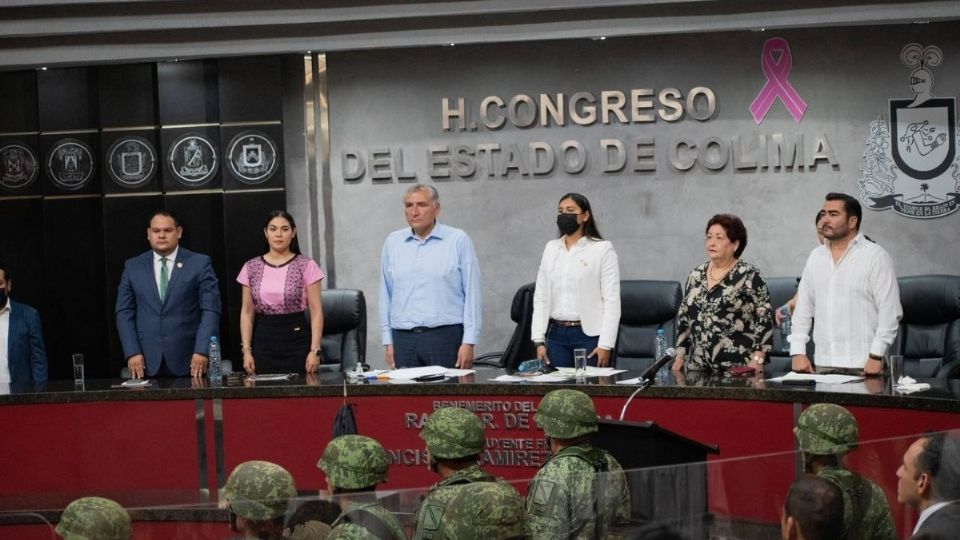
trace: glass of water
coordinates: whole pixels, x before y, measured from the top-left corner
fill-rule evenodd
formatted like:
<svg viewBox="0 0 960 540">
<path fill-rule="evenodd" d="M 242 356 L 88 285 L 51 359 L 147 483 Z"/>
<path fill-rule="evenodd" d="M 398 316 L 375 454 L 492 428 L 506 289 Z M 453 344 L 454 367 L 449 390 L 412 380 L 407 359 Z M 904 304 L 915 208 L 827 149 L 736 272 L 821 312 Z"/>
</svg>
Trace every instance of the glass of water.
<svg viewBox="0 0 960 540">
<path fill-rule="evenodd" d="M 82 386 L 85 382 L 84 359 L 84 355 L 81 353 L 74 353 L 72 356 L 75 385 Z"/>
<path fill-rule="evenodd" d="M 579 348 L 573 350 L 575 376 L 579 378 L 586 376 L 586 369 L 587 349 Z"/>
</svg>

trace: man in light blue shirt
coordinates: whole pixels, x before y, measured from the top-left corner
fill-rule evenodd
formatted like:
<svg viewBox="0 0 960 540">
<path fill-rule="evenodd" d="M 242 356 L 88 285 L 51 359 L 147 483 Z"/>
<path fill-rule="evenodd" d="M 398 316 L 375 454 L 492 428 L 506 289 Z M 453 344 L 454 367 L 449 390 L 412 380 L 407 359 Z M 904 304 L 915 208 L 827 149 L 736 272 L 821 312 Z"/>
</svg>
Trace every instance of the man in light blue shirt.
<svg viewBox="0 0 960 540">
<path fill-rule="evenodd" d="M 438 223 L 436 218 L 440 211 L 439 194 L 433 186 L 418 184 L 407 189 L 404 198 L 405 216 L 409 227 L 391 233 L 385 240 L 381 255 L 381 275 L 379 310 L 382 338 L 386 351 L 386 361 L 389 368 L 437 365 L 466 369 L 471 367 L 481 322 L 481 289 L 478 262 L 472 243 L 464 231 Z"/>
</svg>

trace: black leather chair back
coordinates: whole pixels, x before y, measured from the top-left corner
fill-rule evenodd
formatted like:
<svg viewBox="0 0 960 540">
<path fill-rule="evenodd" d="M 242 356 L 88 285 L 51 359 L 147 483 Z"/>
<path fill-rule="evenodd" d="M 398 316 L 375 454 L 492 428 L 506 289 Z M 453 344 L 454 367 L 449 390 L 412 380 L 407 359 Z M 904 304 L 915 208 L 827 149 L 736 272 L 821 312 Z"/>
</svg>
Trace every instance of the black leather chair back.
<svg viewBox="0 0 960 540">
<path fill-rule="evenodd" d="M 676 317 L 682 298 L 682 285 L 675 281 L 631 280 L 622 280 L 620 285 L 621 289 L 621 316 L 616 347 L 616 367 L 623 369 L 644 369 L 654 362 L 656 333 L 659 328 L 664 329 L 668 347 L 673 347 L 676 339 Z"/>
<path fill-rule="evenodd" d="M 322 292 L 322 300 L 324 319 L 324 326 L 322 342 L 325 363 L 340 363 L 343 371 L 353 370 L 358 362 L 365 363 L 366 329 L 366 303 L 363 291 L 352 289 L 329 289 Z"/>
<path fill-rule="evenodd" d="M 898 342 L 893 349 L 904 356 L 905 372 L 912 377 L 931 377 L 954 378 L 960 377 L 960 275 L 922 275 L 898 278 L 903 315 L 900 326 Z"/>
<path fill-rule="evenodd" d="M 789 343 L 785 340 L 780 327 L 774 327 L 773 336 L 773 350 L 769 356 L 766 371 L 770 374 L 774 375 L 791 371 L 791 360 L 789 352 Z M 771 309 L 777 309 L 788 301 L 797 293 L 798 283 L 798 277 L 772 277 L 765 279 L 771 299 Z M 812 336 L 812 326 L 806 349 L 807 356 L 815 361 L 814 353 L 815 348 Z"/>
<path fill-rule="evenodd" d="M 484 367 L 503 368 L 514 371 L 521 361 L 536 358 L 536 351 L 531 339 L 531 329 L 533 309 L 533 298 L 535 283 L 529 283 L 519 288 L 513 298 L 510 311 L 511 319 L 517 324 L 505 351 L 487 353 L 475 358 L 474 367 Z"/>
</svg>

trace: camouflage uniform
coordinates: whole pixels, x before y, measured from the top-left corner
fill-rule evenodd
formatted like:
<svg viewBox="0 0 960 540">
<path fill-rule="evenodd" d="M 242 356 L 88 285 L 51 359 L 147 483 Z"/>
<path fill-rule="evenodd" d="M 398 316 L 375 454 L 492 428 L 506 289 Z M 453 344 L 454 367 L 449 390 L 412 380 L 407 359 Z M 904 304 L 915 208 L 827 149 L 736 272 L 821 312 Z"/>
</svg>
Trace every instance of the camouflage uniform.
<svg viewBox="0 0 960 540">
<path fill-rule="evenodd" d="M 475 482 L 461 485 L 445 487 L 436 491 L 437 495 L 421 507 L 414 539 L 435 540 L 516 540 L 529 538 L 524 519 L 523 500 L 512 486 L 503 482 Z"/>
<path fill-rule="evenodd" d="M 320 540 L 327 539 L 331 531 L 331 526 L 321 521 L 311 520 L 295 526 L 291 529 L 288 529 L 283 537 L 295 540 Z"/>
<path fill-rule="evenodd" d="M 55 532 L 66 540 L 128 540 L 132 538 L 131 520 L 126 510 L 117 503 L 108 499 L 97 497 L 84 497 L 71 502 L 64 511 Z"/>
<path fill-rule="evenodd" d="M 826 467 L 817 472 L 819 476 L 836 484 L 843 491 L 844 505 L 844 527 L 846 540 L 893 540 L 897 538 L 890 508 L 882 487 L 842 467 Z M 841 406 L 832 404 L 814 404 L 802 413 L 794 430 L 801 452 L 812 455 L 842 455 L 858 447 L 859 435 L 856 420 L 850 412 Z M 869 501 L 863 498 L 869 489 Z"/>
<path fill-rule="evenodd" d="M 413 539 L 418 540 L 422 539 L 445 538 L 445 532 L 439 528 L 448 521 L 447 514 L 458 511 L 448 506 L 458 497 L 459 488 L 475 483 L 497 483 L 487 491 L 491 499 L 486 506 L 496 506 L 503 498 L 510 499 L 504 494 L 510 491 L 519 503 L 517 511 L 521 511 L 522 501 L 513 487 L 481 469 L 477 463 L 456 472 L 433 485 L 418 509 L 415 516 L 416 530 Z M 474 456 L 483 452 L 485 437 L 482 423 L 476 415 L 462 408 L 448 407 L 439 409 L 428 418 L 420 436 L 426 443 L 431 457 L 452 460 Z M 456 518 L 461 533 L 468 524 L 462 515 Z M 499 539 L 499 534 L 485 534 Z M 484 488 L 471 488 L 470 493 Z M 508 522 L 504 528 L 509 531 L 510 527 Z M 485 530 L 491 530 L 492 525 L 488 525 Z"/>
<path fill-rule="evenodd" d="M 527 500 L 527 523 L 534 539 L 583 539 L 606 538 L 611 524 L 630 519 L 630 497 L 622 467 L 610 454 L 587 443 L 561 449 L 545 462 L 529 486 Z M 574 390 L 557 390 L 546 394 L 534 418 L 543 428 L 546 435 L 556 439 L 573 439 L 598 431 L 596 414 L 592 400 L 584 393 Z"/>
<path fill-rule="evenodd" d="M 359 435 L 345 435 L 330 441 L 317 465 L 326 474 L 328 484 L 336 488 L 353 490 L 372 489 L 379 483 L 386 481 L 389 460 L 386 452 L 378 442 L 371 438 Z M 354 540 L 368 540 L 385 539 L 406 540 L 402 525 L 392 513 L 376 502 L 354 502 L 341 514 L 333 524 L 329 539 Z"/>
<path fill-rule="evenodd" d="M 239 464 L 231 473 L 224 487 L 224 495 L 232 512 L 251 521 L 267 521 L 283 516 L 286 512 L 289 500 L 297 496 L 297 491 L 292 476 L 281 466 L 265 461 L 251 461 Z"/>
</svg>

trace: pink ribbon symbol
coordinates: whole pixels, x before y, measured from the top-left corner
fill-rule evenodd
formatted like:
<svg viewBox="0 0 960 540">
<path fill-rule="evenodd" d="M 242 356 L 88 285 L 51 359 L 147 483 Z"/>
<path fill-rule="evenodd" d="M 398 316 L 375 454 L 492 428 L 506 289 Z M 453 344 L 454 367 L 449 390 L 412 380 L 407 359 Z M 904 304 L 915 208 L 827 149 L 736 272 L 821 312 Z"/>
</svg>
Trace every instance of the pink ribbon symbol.
<svg viewBox="0 0 960 540">
<path fill-rule="evenodd" d="M 749 108 L 757 124 L 760 124 L 778 96 L 798 124 L 806 111 L 807 105 L 787 79 L 792 67 L 792 57 L 788 43 L 785 39 L 778 37 L 769 39 L 764 43 L 761 56 L 761 63 L 763 71 L 767 78 L 767 82 L 753 101 Z M 774 58 L 777 52 L 781 53 L 779 59 Z"/>
</svg>

